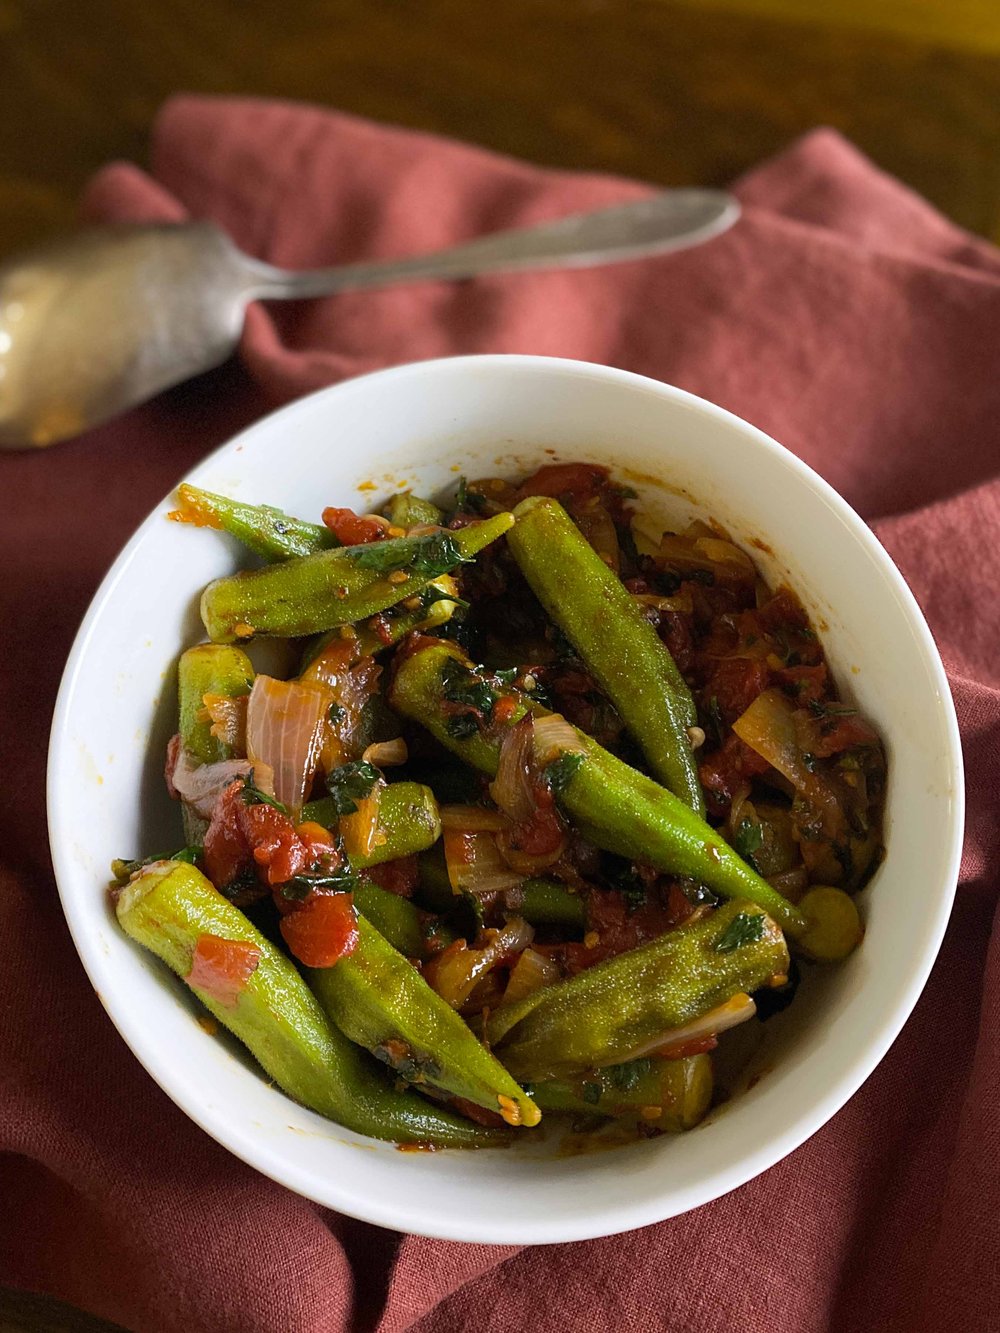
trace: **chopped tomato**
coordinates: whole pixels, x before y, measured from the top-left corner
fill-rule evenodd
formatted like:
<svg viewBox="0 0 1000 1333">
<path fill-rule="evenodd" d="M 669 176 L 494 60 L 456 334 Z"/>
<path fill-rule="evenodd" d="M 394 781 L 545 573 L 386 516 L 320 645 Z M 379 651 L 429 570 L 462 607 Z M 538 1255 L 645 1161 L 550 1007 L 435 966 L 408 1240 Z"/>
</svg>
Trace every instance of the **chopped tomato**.
<svg viewBox="0 0 1000 1333">
<path fill-rule="evenodd" d="M 722 718 L 730 724 L 738 719 L 770 683 L 770 670 L 765 662 L 756 659 L 736 658 L 726 658 L 716 663 L 704 689 L 704 699 L 716 698 Z"/>
<path fill-rule="evenodd" d="M 201 934 L 198 939 L 191 961 L 191 968 L 185 979 L 189 986 L 199 989 L 221 1005 L 230 1008 L 235 1006 L 250 977 L 258 966 L 262 951 L 249 941 L 231 940 L 208 934 Z"/>
<path fill-rule="evenodd" d="M 365 544 L 380 540 L 387 536 L 388 525 L 381 519 L 375 516 L 359 516 L 353 510 L 346 508 L 328 507 L 323 510 L 322 517 L 323 522 L 345 546 Z"/>
<path fill-rule="evenodd" d="M 736 791 L 747 779 L 766 772 L 771 765 L 733 733 L 729 733 L 721 747 L 703 760 L 699 767 L 699 775 L 710 811 L 720 816 L 726 813 Z"/>
<path fill-rule="evenodd" d="M 517 701 L 513 696 L 505 695 L 497 699 L 493 711 L 493 719 L 500 723 L 507 723 L 512 717 L 517 708 Z"/>
<path fill-rule="evenodd" d="M 459 1113 L 479 1125 L 497 1128 L 503 1128 L 505 1123 L 499 1113 L 490 1110 L 461 1097 L 453 1096 L 451 1100 L 452 1104 Z"/>
<path fill-rule="evenodd" d="M 370 868 L 367 872 L 369 878 L 383 889 L 402 897 L 411 897 L 419 881 L 419 866 L 416 854 L 395 859 Z"/>
<path fill-rule="evenodd" d="M 566 498 L 579 502 L 593 497 L 607 481 L 610 470 L 602 465 L 571 463 L 545 465 L 520 485 L 518 493 L 519 499 L 531 496 L 549 496 L 557 498 Z"/>
<path fill-rule="evenodd" d="M 357 916 L 351 893 L 330 893 L 314 892 L 280 920 L 280 929 L 283 937 L 293 955 L 306 966 L 319 968 L 330 967 L 355 951 L 359 938 Z"/>
<path fill-rule="evenodd" d="M 306 823 L 296 828 L 289 816 L 269 805 L 261 804 L 247 806 L 243 798 L 243 781 L 238 779 L 225 789 L 217 801 L 204 843 L 204 861 L 206 873 L 216 887 L 223 890 L 252 871 L 269 886 L 280 885 L 300 874 L 333 869 L 340 861 L 330 833 L 319 825 Z"/>
<path fill-rule="evenodd" d="M 821 721 L 815 728 L 817 735 L 812 752 L 816 757 L 825 758 L 858 746 L 869 746 L 878 743 L 877 732 L 860 716 L 853 713 L 838 714 L 834 713 Z"/>
<path fill-rule="evenodd" d="M 251 844 L 246 835 L 241 817 L 246 808 L 242 798 L 243 782 L 237 779 L 224 790 L 216 802 L 210 823 L 204 839 L 203 860 L 207 876 L 218 889 L 225 889 L 253 867 Z"/>
<path fill-rule="evenodd" d="M 824 696 L 827 684 L 827 667 L 823 664 L 812 666 L 795 666 L 782 669 L 774 673 L 775 679 L 783 685 L 798 701 L 806 703 L 817 701 Z"/>
</svg>

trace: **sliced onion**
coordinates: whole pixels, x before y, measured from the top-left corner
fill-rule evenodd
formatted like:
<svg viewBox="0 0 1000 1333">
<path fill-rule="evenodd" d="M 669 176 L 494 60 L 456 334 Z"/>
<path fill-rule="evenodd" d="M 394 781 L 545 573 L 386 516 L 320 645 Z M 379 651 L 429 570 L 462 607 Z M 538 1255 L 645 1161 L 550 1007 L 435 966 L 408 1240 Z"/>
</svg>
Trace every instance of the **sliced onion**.
<svg viewBox="0 0 1000 1333">
<path fill-rule="evenodd" d="M 694 543 L 695 549 L 703 554 L 714 564 L 726 564 L 736 566 L 750 574 L 754 574 L 754 566 L 749 556 L 740 548 L 730 541 L 713 536 L 699 536 Z"/>
<path fill-rule="evenodd" d="M 560 969 L 553 959 L 549 958 L 528 946 L 523 951 L 511 973 L 502 1001 L 504 1004 L 513 1003 L 560 979 Z"/>
<path fill-rule="evenodd" d="M 493 835 L 486 831 L 462 831 L 449 828 L 444 831 L 443 841 L 449 880 L 454 891 L 482 894 L 505 890 L 521 883 L 525 877 L 511 870 L 504 862 Z"/>
<path fill-rule="evenodd" d="M 198 719 L 211 722 L 210 734 L 232 750 L 245 753 L 246 749 L 246 723 L 248 696 L 234 697 L 222 694 L 206 693 L 203 697 L 203 709 L 199 710 Z"/>
<path fill-rule="evenodd" d="M 464 940 L 457 941 L 423 966 L 423 976 L 430 986 L 455 1009 L 461 1008 L 477 984 L 490 970 L 513 954 L 519 953 L 530 945 L 534 937 L 533 928 L 521 918 L 512 918 L 502 930 L 484 932 L 482 947 L 469 949 Z"/>
<path fill-rule="evenodd" d="M 818 774 L 810 771 L 798 742 L 793 705 L 779 690 L 769 689 L 760 694 L 749 707 L 733 724 L 733 730 L 740 739 L 769 763 L 813 804 L 830 815 L 835 815 L 838 808 L 837 796 Z"/>
<path fill-rule="evenodd" d="M 193 765 L 183 746 L 177 746 L 176 759 L 171 775 L 171 783 L 178 796 L 195 814 L 210 820 L 218 797 L 235 779 L 246 775 L 253 769 L 255 783 L 266 795 L 274 795 L 272 770 L 268 765 L 260 762 L 254 764 L 247 758 L 226 760 L 211 764 Z"/>
<path fill-rule="evenodd" d="M 247 751 L 250 762 L 268 764 L 274 773 L 274 796 L 297 818 L 316 769 L 320 753 L 322 730 L 328 707 L 327 691 L 313 683 L 280 680 L 264 675 L 257 675 L 250 696 L 247 709 Z"/>
<path fill-rule="evenodd" d="M 405 740 L 400 737 L 391 741 L 374 743 L 370 745 L 363 751 L 362 760 L 381 768 L 396 766 L 406 763 L 408 756 L 408 750 Z"/>
<path fill-rule="evenodd" d="M 496 778 L 490 785 L 490 794 L 502 811 L 516 823 L 522 823 L 530 818 L 536 806 L 536 800 L 531 781 L 531 768 L 534 755 L 533 724 L 531 715 L 527 715 L 505 733 L 501 744 Z"/>
<path fill-rule="evenodd" d="M 544 766 L 566 753 L 583 753 L 583 746 L 574 727 L 559 714 L 549 714 L 533 718 L 533 749 L 536 762 Z"/>
<path fill-rule="evenodd" d="M 688 1023 L 665 1031 L 639 1044 L 623 1059 L 630 1060 L 654 1054 L 662 1054 L 700 1038 L 717 1035 L 752 1018 L 756 1012 L 755 1002 L 745 993 L 739 992 L 723 1003 Z M 618 1063 L 622 1057 L 616 1057 L 614 1063 Z"/>
<path fill-rule="evenodd" d="M 506 829 L 509 824 L 507 817 L 500 811 L 474 805 L 454 804 L 440 806 L 440 820 L 443 828 L 472 832 L 486 831 L 495 832 Z"/>
<path fill-rule="evenodd" d="M 380 814 L 382 793 L 387 785 L 379 778 L 368 797 L 355 800 L 356 812 L 340 817 L 338 827 L 348 857 L 368 857 L 375 847 L 386 844 L 387 836 L 380 828 Z"/>
</svg>

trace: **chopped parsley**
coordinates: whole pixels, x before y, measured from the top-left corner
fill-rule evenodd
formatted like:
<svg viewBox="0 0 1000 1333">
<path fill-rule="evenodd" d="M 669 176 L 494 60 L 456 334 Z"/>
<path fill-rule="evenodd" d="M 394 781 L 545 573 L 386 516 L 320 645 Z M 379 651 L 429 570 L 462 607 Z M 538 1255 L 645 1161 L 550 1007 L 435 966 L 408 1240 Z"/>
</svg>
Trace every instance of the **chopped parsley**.
<svg viewBox="0 0 1000 1333">
<path fill-rule="evenodd" d="M 447 572 L 466 561 L 453 534 L 443 530 L 418 537 L 390 539 L 371 543 L 350 549 L 350 558 L 360 568 L 387 574 L 408 567 L 414 574 L 432 578 Z"/>
<path fill-rule="evenodd" d="M 765 916 L 761 913 L 750 914 L 741 912 L 732 919 L 715 943 L 715 950 L 719 952 L 729 952 L 752 943 L 758 942 L 763 938 L 765 927 Z"/>
<path fill-rule="evenodd" d="M 742 819 L 735 832 L 732 844 L 735 851 L 755 868 L 754 853 L 762 848 L 764 841 L 764 832 L 763 825 L 754 821 L 748 816 Z"/>
<path fill-rule="evenodd" d="M 578 752 L 568 752 L 563 754 L 546 766 L 545 772 L 551 791 L 557 796 L 562 794 L 583 763 L 584 755 Z"/>
<path fill-rule="evenodd" d="M 613 1088 L 623 1093 L 628 1093 L 634 1091 L 643 1076 L 647 1074 L 651 1067 L 651 1061 L 647 1058 L 639 1058 L 628 1062 L 606 1068 L 604 1072 L 606 1078 Z"/>
<path fill-rule="evenodd" d="M 335 725 L 339 724 L 346 718 L 346 711 L 343 706 L 333 701 L 328 708 L 327 715 L 329 722 Z"/>
<path fill-rule="evenodd" d="M 372 764 L 362 760 L 348 763 L 337 768 L 327 775 L 326 784 L 337 815 L 348 815 L 356 812 L 358 808 L 356 802 L 369 797 L 380 777 L 379 770 Z"/>
<path fill-rule="evenodd" d="M 348 867 L 344 866 L 330 872 L 304 873 L 296 876 L 280 885 L 280 892 L 283 898 L 290 901 L 303 901 L 316 889 L 335 892 L 350 891 L 356 886 L 357 878 Z"/>
<path fill-rule="evenodd" d="M 590 1105 L 596 1105 L 600 1102 L 602 1094 L 602 1088 L 600 1083 L 588 1081 L 583 1083 L 582 1088 L 582 1097 L 585 1102 Z"/>
<path fill-rule="evenodd" d="M 286 807 L 280 802 L 265 793 L 255 783 L 255 771 L 251 768 L 243 779 L 243 786 L 240 796 L 246 806 L 268 805 L 283 813 L 287 813 Z"/>
<path fill-rule="evenodd" d="M 445 728 L 449 735 L 455 739 L 467 739 L 478 732 L 479 724 L 475 713 L 469 712 L 448 717 L 445 721 Z"/>
</svg>

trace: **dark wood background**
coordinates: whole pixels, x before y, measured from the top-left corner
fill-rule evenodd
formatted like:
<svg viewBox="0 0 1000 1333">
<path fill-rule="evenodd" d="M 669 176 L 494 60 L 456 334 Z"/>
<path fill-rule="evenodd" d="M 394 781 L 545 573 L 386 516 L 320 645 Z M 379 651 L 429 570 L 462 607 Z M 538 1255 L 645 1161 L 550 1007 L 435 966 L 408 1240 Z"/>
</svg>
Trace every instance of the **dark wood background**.
<svg viewBox="0 0 1000 1333">
<path fill-rule="evenodd" d="M 0 256 L 73 224 L 79 188 L 97 167 L 114 156 L 144 161 L 149 126 L 161 101 L 176 90 L 296 97 L 478 142 L 546 164 L 610 170 L 664 184 L 721 184 L 816 124 L 832 124 L 966 227 L 1000 239 L 1000 0 L 493 0 L 29 0 L 0 0 Z M 110 1327 L 44 1298 L 0 1291 L 0 1333 L 27 1329 L 97 1333 Z"/>
</svg>

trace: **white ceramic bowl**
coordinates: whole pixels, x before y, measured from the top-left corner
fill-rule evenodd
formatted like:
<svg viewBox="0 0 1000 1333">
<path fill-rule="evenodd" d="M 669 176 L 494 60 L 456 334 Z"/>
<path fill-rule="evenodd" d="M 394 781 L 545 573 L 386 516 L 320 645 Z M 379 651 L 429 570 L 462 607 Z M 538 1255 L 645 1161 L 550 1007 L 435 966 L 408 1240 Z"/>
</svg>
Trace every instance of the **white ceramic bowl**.
<svg viewBox="0 0 1000 1333">
<path fill-rule="evenodd" d="M 915 1004 L 939 948 L 954 893 L 961 844 L 963 799 L 959 736 L 945 675 L 927 627 L 902 578 L 863 522 L 817 475 L 763 433 L 715 406 L 665 384 L 597 365 L 531 357 L 482 356 L 421 363 L 370 375 L 312 395 L 270 416 L 212 454 L 188 479 L 201 486 L 313 518 L 324 503 L 370 507 L 403 484 L 431 494 L 455 482 L 457 475 L 521 474 L 554 457 L 608 463 L 640 491 L 642 505 L 671 520 L 710 515 L 748 544 L 769 580 L 789 579 L 812 612 L 840 686 L 878 724 L 889 750 L 886 859 L 863 896 L 868 935 L 847 964 L 813 976 L 790 1009 L 766 1026 L 765 1077 L 687 1136 L 659 1138 L 612 1151 L 562 1157 L 538 1148 L 472 1153 L 407 1154 L 352 1134 L 296 1105 L 267 1083 L 233 1042 L 208 1036 L 193 1019 L 197 1008 L 183 986 L 118 931 L 105 891 L 111 858 L 160 850 L 179 842 L 177 814 L 162 788 L 162 747 L 174 727 L 173 666 L 180 648 L 202 637 L 196 601 L 204 583 L 239 566 L 239 552 L 218 533 L 165 522 L 166 500 L 142 525 L 106 577 L 83 623 L 66 668 L 52 729 L 48 790 L 51 845 L 63 904 L 81 958 L 115 1025 L 154 1079 L 197 1123 L 247 1163 L 316 1202 L 381 1225 L 446 1238 L 495 1243 L 544 1243 L 595 1237 L 654 1222 L 710 1201 L 757 1175 L 797 1147 L 839 1109 L 881 1060 Z"/>
</svg>

